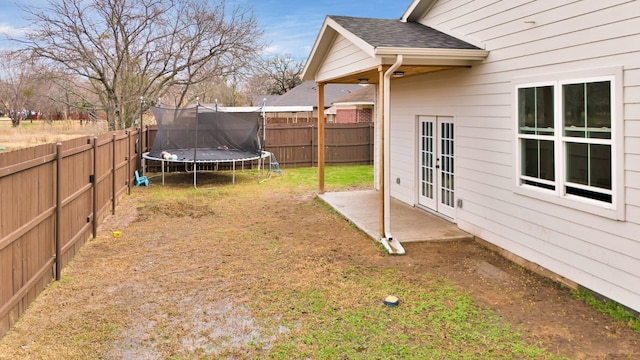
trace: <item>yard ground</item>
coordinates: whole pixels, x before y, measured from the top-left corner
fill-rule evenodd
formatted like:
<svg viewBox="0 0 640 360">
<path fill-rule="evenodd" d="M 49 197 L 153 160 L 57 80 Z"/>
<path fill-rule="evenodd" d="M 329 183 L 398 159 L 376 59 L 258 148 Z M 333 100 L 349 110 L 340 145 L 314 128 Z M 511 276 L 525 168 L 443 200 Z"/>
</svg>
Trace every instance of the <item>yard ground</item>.
<svg viewBox="0 0 640 360">
<path fill-rule="evenodd" d="M 9 334 L 0 341 L 0 359 L 184 359 L 207 358 L 250 359 L 258 358 L 341 359 L 511 358 L 640 359 L 640 334 L 631 330 L 629 324 L 614 321 L 573 297 L 570 291 L 526 271 L 473 242 L 407 243 L 405 256 L 390 256 L 376 243 L 315 198 L 313 176 L 295 168 L 260 184 L 248 173 L 240 174 L 232 187 L 229 173 L 201 174 L 198 190 L 192 188 L 190 175 L 170 175 L 164 188 L 155 177 L 150 188 L 136 188 L 119 203 L 116 214 L 102 223 L 98 238 L 89 241 L 64 272 L 62 280 L 48 287 Z M 400 296 L 400 304 L 394 308 L 383 305 L 383 298 L 389 294 Z M 335 187 L 328 179 L 327 190 L 345 190 L 344 186 Z M 113 238 L 113 230 L 123 231 L 121 238 Z"/>
</svg>

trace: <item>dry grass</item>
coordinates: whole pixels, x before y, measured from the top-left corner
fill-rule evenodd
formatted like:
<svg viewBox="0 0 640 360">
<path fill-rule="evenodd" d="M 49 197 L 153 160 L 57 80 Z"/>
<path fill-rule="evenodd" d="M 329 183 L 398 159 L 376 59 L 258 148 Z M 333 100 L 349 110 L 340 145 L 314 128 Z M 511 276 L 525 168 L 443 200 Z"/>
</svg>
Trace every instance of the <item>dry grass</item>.
<svg viewBox="0 0 640 360">
<path fill-rule="evenodd" d="M 373 241 L 314 198 L 313 187 L 297 180 L 311 177 L 306 169 L 292 169 L 259 184 L 250 172 L 239 174 L 233 187 L 229 173 L 201 173 L 198 190 L 192 188 L 190 174 L 171 174 L 163 188 L 155 177 L 150 188 L 137 188 L 118 205 L 116 216 L 108 218 L 101 227 L 98 238 L 87 243 L 63 273 L 63 280 L 48 287 L 8 335 L 0 341 L 0 359 L 270 359 L 531 358 L 542 359 L 566 356 L 581 358 L 632 357 L 639 354 L 637 336 L 572 299 L 570 294 L 510 264 L 472 243 L 408 244 L 405 257 L 386 256 Z M 474 266 L 480 261 L 490 261 L 508 274 L 498 282 L 480 276 Z M 367 181 L 338 186 L 329 179 L 341 169 L 328 168 L 327 191 L 360 187 L 371 182 L 371 167 L 367 167 Z M 401 297 L 400 307 L 384 307 L 382 299 L 391 293 Z M 113 230 L 122 230 L 122 238 L 112 238 Z"/>
<path fill-rule="evenodd" d="M 0 148 L 3 148 L 7 151 L 19 149 L 46 143 L 53 143 L 66 140 L 80 136 L 88 135 L 92 136 L 101 134 L 107 131 L 107 125 L 105 121 L 93 122 L 81 125 L 79 121 L 66 120 L 49 122 L 41 121 L 24 121 L 16 128 L 12 127 L 10 119 L 4 118 L 0 120 Z"/>
</svg>

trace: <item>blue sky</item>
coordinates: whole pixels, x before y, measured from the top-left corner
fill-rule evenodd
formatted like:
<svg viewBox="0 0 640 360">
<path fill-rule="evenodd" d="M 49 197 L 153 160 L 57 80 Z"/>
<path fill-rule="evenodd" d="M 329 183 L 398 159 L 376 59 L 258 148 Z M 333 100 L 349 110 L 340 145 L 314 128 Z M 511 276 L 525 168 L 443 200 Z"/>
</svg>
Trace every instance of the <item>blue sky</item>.
<svg viewBox="0 0 640 360">
<path fill-rule="evenodd" d="M 271 53 L 281 55 L 288 54 L 301 61 L 305 60 L 308 55 L 326 15 L 340 15 L 362 17 L 385 18 L 398 19 L 410 4 L 412 0 L 261 0 L 226 0 L 228 6 L 240 5 L 253 8 L 254 13 L 264 30 L 264 39 L 269 45 L 267 50 Z M 14 36 L 19 33 L 19 29 L 25 26 L 22 12 L 15 4 L 15 0 L 0 0 L 0 33 L 10 32 Z M 31 0 L 27 2 L 38 3 L 42 1 Z M 0 48 L 5 43 L 0 41 Z M 22 0 L 23 5 L 28 1 Z"/>
</svg>

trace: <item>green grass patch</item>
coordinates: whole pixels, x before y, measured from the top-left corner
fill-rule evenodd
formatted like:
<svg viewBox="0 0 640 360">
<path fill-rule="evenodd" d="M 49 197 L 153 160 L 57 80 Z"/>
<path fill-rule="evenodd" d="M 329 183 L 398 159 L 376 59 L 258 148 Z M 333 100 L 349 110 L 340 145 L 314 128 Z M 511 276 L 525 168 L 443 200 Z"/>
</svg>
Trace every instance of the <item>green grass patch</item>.
<svg viewBox="0 0 640 360">
<path fill-rule="evenodd" d="M 475 303 L 471 297 L 446 280 L 427 276 L 419 280 L 422 286 L 416 286 L 415 281 L 407 281 L 397 270 L 381 271 L 371 268 L 348 268 L 335 275 L 329 286 L 312 285 L 304 289 L 293 289 L 279 294 L 280 298 L 284 299 L 291 323 L 284 321 L 283 326 L 296 330 L 273 345 L 269 357 L 279 359 L 302 358 L 332 359 L 337 358 L 360 359 L 429 359 L 433 358 L 478 359 L 509 358 L 547 359 L 556 358 L 539 347 L 525 342 L 520 333 L 497 315 Z M 400 304 L 394 308 L 384 305 L 382 299 L 391 293 L 401 298 Z"/>
<path fill-rule="evenodd" d="M 373 166 L 369 165 L 354 165 L 352 166 L 329 166 L 325 167 L 325 184 L 326 190 L 331 191 L 345 190 L 352 188 L 373 188 Z M 310 188 L 318 188 L 318 168 L 315 167 L 311 168 L 287 168 L 282 170 L 287 183 L 291 186 Z M 274 179 L 278 179 L 278 175 L 273 175 Z"/>
<path fill-rule="evenodd" d="M 603 301 L 597 298 L 589 291 L 585 289 L 582 289 L 574 292 L 574 296 L 598 311 L 606 314 L 615 320 L 625 322 L 635 331 L 640 333 L 640 319 L 634 314 L 623 306 L 613 301 Z"/>
</svg>

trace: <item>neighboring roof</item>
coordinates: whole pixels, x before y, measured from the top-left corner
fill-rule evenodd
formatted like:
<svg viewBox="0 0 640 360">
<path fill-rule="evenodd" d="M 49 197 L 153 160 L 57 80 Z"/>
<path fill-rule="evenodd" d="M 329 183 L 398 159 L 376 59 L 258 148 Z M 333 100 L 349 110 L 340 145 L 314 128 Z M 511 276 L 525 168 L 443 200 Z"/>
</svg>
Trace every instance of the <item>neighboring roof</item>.
<svg viewBox="0 0 640 360">
<path fill-rule="evenodd" d="M 337 113 L 337 108 L 336 106 L 332 106 L 328 108 L 324 111 L 325 115 L 336 115 Z"/>
<path fill-rule="evenodd" d="M 269 105 L 275 102 L 279 97 L 279 95 L 256 95 L 252 100 L 252 104 L 255 106 L 262 106 L 264 102 L 268 105 Z"/>
<path fill-rule="evenodd" d="M 270 105 L 277 106 L 312 106 L 317 107 L 318 98 L 317 91 L 317 87 L 314 81 L 304 81 L 303 83 L 285 93 L 278 98 Z M 353 84 L 327 84 L 324 89 L 325 108 L 330 106 L 337 99 L 360 89 L 361 85 Z"/>
<path fill-rule="evenodd" d="M 264 112 L 268 113 L 303 112 L 309 112 L 313 111 L 313 106 L 258 106 L 236 107 L 231 107 L 219 106 L 215 104 L 200 104 L 204 107 L 203 112 L 214 111 L 216 110 L 222 112 L 239 112 L 243 113 L 250 112 Z"/>
<path fill-rule="evenodd" d="M 478 47 L 427 26 L 414 22 L 403 22 L 399 20 L 387 19 L 363 18 L 343 16 L 328 16 L 345 29 L 366 42 L 374 48 L 388 47 L 395 48 L 420 48 L 443 49 L 461 49 L 480 50 Z"/>
<path fill-rule="evenodd" d="M 375 104 L 375 99 L 376 89 L 374 85 L 365 85 L 359 89 L 344 96 L 338 99 L 333 102 L 334 105 L 343 104 L 349 104 L 353 105 L 358 104 Z"/>
</svg>

